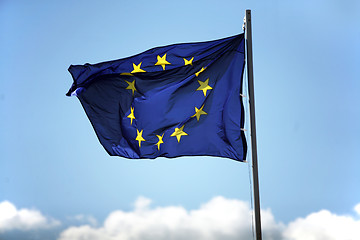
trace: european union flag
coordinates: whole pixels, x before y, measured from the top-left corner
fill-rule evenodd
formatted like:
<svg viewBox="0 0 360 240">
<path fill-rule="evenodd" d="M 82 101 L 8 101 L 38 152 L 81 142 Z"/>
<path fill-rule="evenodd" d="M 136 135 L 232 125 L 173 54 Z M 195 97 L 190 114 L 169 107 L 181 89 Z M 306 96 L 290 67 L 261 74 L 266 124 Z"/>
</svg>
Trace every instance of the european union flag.
<svg viewBox="0 0 360 240">
<path fill-rule="evenodd" d="M 208 42 L 177 44 L 154 48 L 134 56 L 122 59 L 95 64 L 71 65 L 69 69 L 74 81 L 67 95 L 76 95 L 80 101 L 101 143 L 109 154 L 132 159 L 164 157 L 195 156 L 203 155 L 225 157 L 240 161 L 244 161 L 246 157 L 247 146 L 244 134 L 242 130 L 244 125 L 244 112 L 241 95 L 242 87 L 242 79 L 245 61 L 244 48 L 244 34 Z"/>
</svg>

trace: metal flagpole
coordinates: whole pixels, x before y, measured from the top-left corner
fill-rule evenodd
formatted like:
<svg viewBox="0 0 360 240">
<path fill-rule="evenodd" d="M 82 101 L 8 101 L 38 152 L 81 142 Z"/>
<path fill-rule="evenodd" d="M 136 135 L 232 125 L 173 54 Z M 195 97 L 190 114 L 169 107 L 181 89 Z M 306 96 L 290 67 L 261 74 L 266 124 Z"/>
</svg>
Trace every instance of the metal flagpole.
<svg viewBox="0 0 360 240">
<path fill-rule="evenodd" d="M 248 83 L 249 98 L 250 118 L 251 141 L 252 157 L 253 182 L 254 200 L 255 224 L 256 240 L 261 240 L 262 238 L 261 230 L 260 211 L 259 183 L 258 178 L 257 150 L 256 136 L 255 115 L 255 103 L 254 94 L 253 71 L 253 67 L 252 44 L 251 19 L 251 10 L 246 10 L 245 21 L 245 33 L 247 53 L 247 61 Z"/>
</svg>

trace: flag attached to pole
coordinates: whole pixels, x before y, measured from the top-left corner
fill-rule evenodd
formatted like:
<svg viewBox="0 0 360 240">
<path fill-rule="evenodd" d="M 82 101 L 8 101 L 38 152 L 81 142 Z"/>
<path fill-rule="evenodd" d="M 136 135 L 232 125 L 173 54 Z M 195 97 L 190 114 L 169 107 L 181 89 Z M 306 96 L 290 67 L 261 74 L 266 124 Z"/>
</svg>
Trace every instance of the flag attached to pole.
<svg viewBox="0 0 360 240">
<path fill-rule="evenodd" d="M 97 64 L 71 65 L 69 69 L 74 81 L 66 96 L 77 95 L 93 127 L 100 142 L 109 154 L 132 159 L 164 157 L 195 156 L 216 156 L 234 159 L 240 161 L 245 161 L 247 148 L 245 136 L 242 130 L 244 126 L 244 110 L 241 97 L 242 87 L 242 79 L 245 61 L 244 48 L 244 34 L 218 40 L 198 43 L 176 44 L 152 49 L 131 57 Z"/>
</svg>

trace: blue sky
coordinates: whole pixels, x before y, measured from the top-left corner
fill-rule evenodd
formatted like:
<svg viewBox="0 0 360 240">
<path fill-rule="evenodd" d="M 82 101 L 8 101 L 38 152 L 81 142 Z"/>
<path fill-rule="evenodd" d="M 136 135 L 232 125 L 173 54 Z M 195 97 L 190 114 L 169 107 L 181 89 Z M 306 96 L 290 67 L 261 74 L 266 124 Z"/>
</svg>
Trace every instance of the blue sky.
<svg viewBox="0 0 360 240">
<path fill-rule="evenodd" d="M 255 88 L 261 205 L 262 209 L 270 209 L 276 223 L 283 223 L 288 227 L 296 220 L 325 209 L 337 216 L 351 216 L 357 225 L 359 217 L 353 209 L 360 201 L 358 188 L 360 163 L 360 101 L 358 95 L 360 88 L 360 27 L 360 4 L 356 1 L 230 1 L 60 1 L 17 1 L 3 0 L 0 6 L 0 203 L 8 202 L 18 209 L 36 210 L 47 219 L 46 228 L 15 229 L 2 230 L 0 221 L 0 237 L 12 239 L 14 235 L 36 230 L 34 237 L 40 239 L 53 230 L 52 236 L 55 240 L 67 226 L 78 226 L 93 219 L 93 228 L 100 227 L 109 214 L 117 210 L 132 212 L 137 202 L 148 204 L 147 199 L 152 199 L 152 207 L 180 206 L 187 211 L 200 208 L 201 204 L 208 203 L 217 196 L 222 196 L 225 203 L 228 199 L 250 202 L 249 165 L 231 160 L 207 157 L 189 157 L 134 161 L 108 156 L 100 144 L 78 100 L 64 96 L 73 81 L 67 70 L 70 64 L 94 63 L 131 56 L 153 47 L 176 43 L 212 40 L 241 33 L 245 9 L 252 9 Z"/>
</svg>

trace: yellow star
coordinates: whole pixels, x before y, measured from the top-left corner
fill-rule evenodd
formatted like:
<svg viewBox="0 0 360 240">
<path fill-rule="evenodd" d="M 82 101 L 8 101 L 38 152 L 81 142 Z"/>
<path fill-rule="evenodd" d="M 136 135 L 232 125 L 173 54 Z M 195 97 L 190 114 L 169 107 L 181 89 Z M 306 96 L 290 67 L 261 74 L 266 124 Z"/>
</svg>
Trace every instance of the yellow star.
<svg viewBox="0 0 360 240">
<path fill-rule="evenodd" d="M 168 53 L 165 53 L 161 58 L 158 54 L 157 59 L 157 63 L 154 65 L 161 65 L 163 69 L 164 70 L 165 70 L 165 66 L 170 64 L 172 63 L 169 63 L 166 59 L 166 54 Z"/>
<path fill-rule="evenodd" d="M 195 109 L 195 111 L 196 113 L 190 117 L 194 117 L 196 116 L 198 122 L 199 120 L 201 115 L 207 115 L 207 114 L 206 112 L 202 110 L 204 106 L 204 104 L 199 110 L 196 106 Z"/>
<path fill-rule="evenodd" d="M 134 69 L 135 70 L 131 71 L 131 73 L 146 72 L 145 70 L 141 69 L 141 66 L 142 62 L 141 62 L 137 65 L 133 63 L 133 67 Z"/>
<path fill-rule="evenodd" d="M 131 82 L 124 80 L 128 85 L 126 88 L 127 89 L 132 90 L 132 95 L 134 95 L 134 91 L 136 91 L 135 84 L 135 80 L 132 82 Z"/>
<path fill-rule="evenodd" d="M 179 128 L 175 128 L 175 130 L 171 135 L 171 137 L 176 136 L 176 137 L 178 141 L 179 143 L 182 135 L 183 136 L 189 135 L 187 133 L 183 131 L 184 125 L 183 126 Z"/>
<path fill-rule="evenodd" d="M 146 141 L 142 136 L 143 131 L 142 129 L 140 133 L 137 128 L 137 136 L 135 140 L 139 142 L 139 147 L 141 147 L 141 141 Z"/>
<path fill-rule="evenodd" d="M 126 117 L 129 118 L 131 121 L 131 126 L 132 124 L 133 119 L 135 119 L 134 113 L 134 109 L 135 108 L 131 107 L 131 113 Z"/>
<path fill-rule="evenodd" d="M 184 58 L 183 57 L 184 63 L 184 65 L 192 65 L 192 62 L 194 58 L 193 56 L 190 60 L 188 60 Z"/>
<path fill-rule="evenodd" d="M 163 139 L 164 133 L 160 136 L 161 135 L 155 135 L 157 136 L 159 140 L 156 144 L 158 146 L 158 150 L 160 150 L 160 144 L 164 143 L 162 139 Z"/>
<path fill-rule="evenodd" d="M 134 76 L 134 75 L 130 73 L 124 72 L 125 73 L 120 73 L 120 75 L 130 76 Z"/>
<path fill-rule="evenodd" d="M 207 67 L 204 68 L 203 66 L 202 69 L 195 73 L 196 77 L 198 77 L 200 73 L 202 73 Z"/>
<path fill-rule="evenodd" d="M 203 82 L 198 80 L 198 83 L 201 85 L 196 89 L 197 91 L 201 90 L 203 91 L 205 98 L 206 96 L 207 90 L 211 90 L 212 88 L 212 87 L 208 85 L 209 79 L 209 78 L 207 79 Z"/>
</svg>

